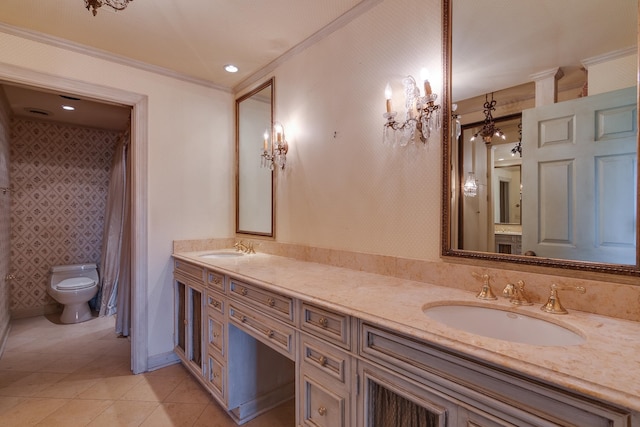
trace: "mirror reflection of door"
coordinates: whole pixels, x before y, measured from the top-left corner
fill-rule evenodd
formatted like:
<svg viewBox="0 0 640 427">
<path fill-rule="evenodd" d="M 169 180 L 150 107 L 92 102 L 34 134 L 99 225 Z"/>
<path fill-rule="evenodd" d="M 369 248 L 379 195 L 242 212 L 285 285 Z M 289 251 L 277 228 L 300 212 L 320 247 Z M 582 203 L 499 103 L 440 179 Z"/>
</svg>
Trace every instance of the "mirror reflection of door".
<svg viewBox="0 0 640 427">
<path fill-rule="evenodd" d="M 460 225 L 458 237 L 459 248 L 467 250 L 516 254 L 520 253 L 522 229 L 521 222 L 522 217 L 521 202 L 521 175 L 522 151 L 514 149 L 520 142 L 520 113 L 509 117 L 495 119 L 496 124 L 504 134 L 505 138 L 496 137 L 485 143 L 480 137 L 472 141 L 471 137 L 481 129 L 483 122 L 474 123 L 463 126 L 458 142 L 460 168 L 459 172 L 460 182 L 464 183 L 470 172 L 476 177 L 477 196 L 468 196 L 462 191 L 458 194 L 459 202 L 458 220 Z"/>
</svg>

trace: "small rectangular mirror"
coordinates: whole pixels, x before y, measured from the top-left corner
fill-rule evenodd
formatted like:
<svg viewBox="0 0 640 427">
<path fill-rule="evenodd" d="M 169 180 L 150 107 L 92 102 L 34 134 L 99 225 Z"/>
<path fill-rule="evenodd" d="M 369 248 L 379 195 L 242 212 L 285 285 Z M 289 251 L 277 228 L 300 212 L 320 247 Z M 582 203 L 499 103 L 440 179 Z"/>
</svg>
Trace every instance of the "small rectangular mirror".
<svg viewBox="0 0 640 427">
<path fill-rule="evenodd" d="M 236 157 L 237 161 L 236 176 L 236 233 L 274 237 L 274 188 L 273 171 L 268 168 L 261 167 L 261 156 L 265 131 L 270 132 L 273 122 L 273 110 L 274 78 L 270 80 L 236 100 Z"/>
</svg>

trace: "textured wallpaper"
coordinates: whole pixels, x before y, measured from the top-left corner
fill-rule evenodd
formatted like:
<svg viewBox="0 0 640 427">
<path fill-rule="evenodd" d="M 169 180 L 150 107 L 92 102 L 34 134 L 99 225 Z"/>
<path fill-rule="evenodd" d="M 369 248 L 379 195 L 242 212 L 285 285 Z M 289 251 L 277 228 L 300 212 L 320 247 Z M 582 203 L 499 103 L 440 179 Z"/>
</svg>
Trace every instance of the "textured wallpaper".
<svg viewBox="0 0 640 427">
<path fill-rule="evenodd" d="M 13 189 L 11 211 L 11 269 L 16 278 L 11 284 L 11 313 L 15 317 L 40 314 L 47 311 L 47 306 L 56 303 L 46 292 L 51 266 L 89 262 L 98 263 L 100 259 L 105 208 L 113 150 L 119 134 L 115 132 L 21 119 L 13 119 L 11 125 L 11 153 L 10 176 Z"/>
<path fill-rule="evenodd" d="M 9 245 L 10 223 L 10 213 L 11 193 L 0 191 L 0 347 L 4 339 L 5 334 L 8 329 L 10 319 L 9 300 L 10 302 L 9 283 L 5 278 L 9 273 Z M 9 187 L 9 140 L 10 136 L 9 127 L 10 125 L 8 113 L 9 109 L 4 97 L 4 93 L 0 90 L 0 188 L 5 188 Z"/>
</svg>

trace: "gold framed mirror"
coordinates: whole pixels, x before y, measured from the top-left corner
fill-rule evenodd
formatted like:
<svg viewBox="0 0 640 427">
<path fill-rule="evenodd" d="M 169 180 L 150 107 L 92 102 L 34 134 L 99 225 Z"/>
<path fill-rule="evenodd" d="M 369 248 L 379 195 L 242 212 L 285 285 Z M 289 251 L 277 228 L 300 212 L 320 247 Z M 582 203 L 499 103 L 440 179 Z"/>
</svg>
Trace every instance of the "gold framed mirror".
<svg viewBox="0 0 640 427">
<path fill-rule="evenodd" d="M 443 104 L 443 128 L 442 256 L 500 263 L 509 268 L 536 267 L 573 270 L 640 277 L 637 158 L 638 148 L 638 3 L 622 0 L 604 3 L 598 0 L 581 0 L 522 2 L 443 0 L 444 95 Z M 513 151 L 520 141 L 522 198 L 519 249 L 508 253 L 497 244 L 499 228 L 510 228 L 495 222 L 495 212 L 500 204 L 491 188 L 500 185 L 492 176 L 489 151 L 495 142 L 477 144 L 474 148 L 481 156 L 474 159 L 484 177 L 476 181 L 476 196 L 464 196 L 464 184 L 469 172 L 468 139 L 461 131 L 475 122 L 477 127 L 488 117 L 482 103 L 495 97 L 497 102 L 491 118 L 497 124 L 504 118 L 522 115 L 522 141 L 509 140 Z M 474 246 L 462 239 L 466 218 L 462 213 L 468 197 L 481 197 L 474 220 L 482 226 Z M 504 219 L 510 227 L 513 219 Z"/>
<path fill-rule="evenodd" d="M 274 200 L 275 186 L 273 169 L 262 167 L 260 156 L 264 132 L 270 132 L 273 124 L 274 87 L 275 83 L 273 78 L 253 90 L 237 99 L 235 108 L 236 156 L 236 233 L 269 237 L 275 237 L 275 205 Z"/>
</svg>

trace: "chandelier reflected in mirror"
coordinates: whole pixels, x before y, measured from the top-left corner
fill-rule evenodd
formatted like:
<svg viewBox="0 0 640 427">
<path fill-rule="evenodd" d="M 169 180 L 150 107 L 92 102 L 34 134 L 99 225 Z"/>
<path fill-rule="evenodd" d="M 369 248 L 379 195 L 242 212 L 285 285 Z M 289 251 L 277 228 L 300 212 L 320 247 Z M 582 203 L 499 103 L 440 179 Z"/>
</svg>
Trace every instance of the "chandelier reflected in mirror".
<svg viewBox="0 0 640 427">
<path fill-rule="evenodd" d="M 504 134 L 499 127 L 496 126 L 491 113 L 496 110 L 495 109 L 497 101 L 494 100 L 492 92 L 491 96 L 491 100 L 488 99 L 488 94 L 485 95 L 485 101 L 483 110 L 485 117 L 482 128 L 472 136 L 470 140 L 474 141 L 479 135 L 486 144 L 490 144 L 494 136 L 506 139 Z"/>
<path fill-rule="evenodd" d="M 132 0 L 85 0 L 85 5 L 86 9 L 92 12 L 93 16 L 96 16 L 98 8 L 102 7 L 104 5 L 108 6 L 117 11 L 125 9 Z"/>
</svg>

